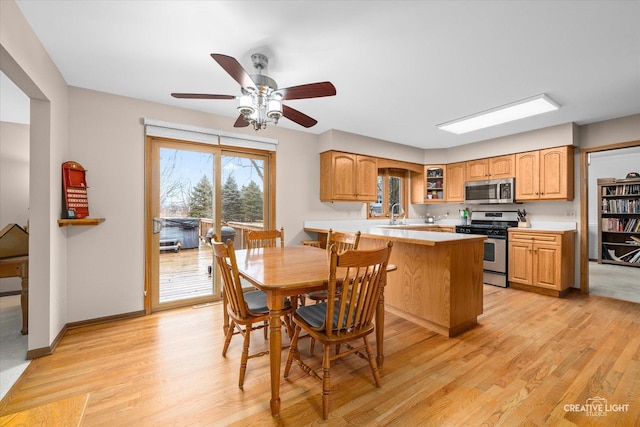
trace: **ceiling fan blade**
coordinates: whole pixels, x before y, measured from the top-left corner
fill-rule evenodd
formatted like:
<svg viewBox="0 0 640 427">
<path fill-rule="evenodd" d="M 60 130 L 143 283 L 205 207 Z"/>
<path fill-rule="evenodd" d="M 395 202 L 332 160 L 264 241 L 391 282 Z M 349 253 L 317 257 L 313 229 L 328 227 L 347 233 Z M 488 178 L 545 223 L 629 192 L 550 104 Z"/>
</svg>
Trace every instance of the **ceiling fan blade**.
<svg viewBox="0 0 640 427">
<path fill-rule="evenodd" d="M 255 84 L 249 75 L 235 58 L 225 55 L 212 53 L 211 56 L 230 76 L 240 84 L 242 88 L 256 90 Z"/>
<path fill-rule="evenodd" d="M 336 95 L 336 89 L 332 83 L 328 82 L 317 82 L 319 83 L 314 83 L 291 87 L 277 90 L 276 92 L 282 94 L 284 100 L 289 100 L 313 98 L 329 96 L 333 96 Z"/>
<path fill-rule="evenodd" d="M 250 123 L 245 120 L 243 115 L 239 115 L 239 116 L 235 122 L 234 125 L 234 127 L 245 127 L 249 125 L 249 124 Z"/>
<path fill-rule="evenodd" d="M 176 98 L 197 99 L 222 99 L 226 100 L 235 99 L 235 96 L 227 95 L 206 94 L 188 93 L 171 93 L 171 97 L 172 96 Z"/>
<path fill-rule="evenodd" d="M 283 111 L 283 116 L 299 124 L 304 127 L 308 128 L 314 126 L 318 121 L 310 117 L 299 111 L 285 105 L 282 105 Z"/>
</svg>

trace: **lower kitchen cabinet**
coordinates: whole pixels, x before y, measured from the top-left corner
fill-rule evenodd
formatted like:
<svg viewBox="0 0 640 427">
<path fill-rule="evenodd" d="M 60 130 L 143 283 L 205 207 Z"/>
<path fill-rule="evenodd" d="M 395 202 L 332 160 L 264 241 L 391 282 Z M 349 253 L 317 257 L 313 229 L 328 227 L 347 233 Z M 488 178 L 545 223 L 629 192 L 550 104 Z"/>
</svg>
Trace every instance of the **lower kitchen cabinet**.
<svg viewBox="0 0 640 427">
<path fill-rule="evenodd" d="M 575 273 L 575 230 L 550 230 L 510 229 L 508 238 L 509 243 L 508 278 L 510 287 L 559 297 L 566 294 L 574 283 Z"/>
</svg>

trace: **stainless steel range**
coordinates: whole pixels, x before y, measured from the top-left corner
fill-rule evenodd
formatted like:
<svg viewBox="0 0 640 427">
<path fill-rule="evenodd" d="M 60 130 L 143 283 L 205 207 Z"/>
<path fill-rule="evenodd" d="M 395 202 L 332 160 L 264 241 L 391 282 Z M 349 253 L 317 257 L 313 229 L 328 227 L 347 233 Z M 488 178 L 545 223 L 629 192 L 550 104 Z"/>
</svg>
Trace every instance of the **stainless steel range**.
<svg viewBox="0 0 640 427">
<path fill-rule="evenodd" d="M 504 287 L 508 287 L 507 274 L 508 263 L 507 236 L 507 228 L 518 226 L 518 216 L 516 211 L 475 211 L 471 213 L 471 221 L 469 225 L 460 225 L 456 226 L 456 233 L 483 235 L 489 236 L 484 243 L 484 261 L 483 265 L 484 273 L 484 283 L 496 286 Z"/>
</svg>

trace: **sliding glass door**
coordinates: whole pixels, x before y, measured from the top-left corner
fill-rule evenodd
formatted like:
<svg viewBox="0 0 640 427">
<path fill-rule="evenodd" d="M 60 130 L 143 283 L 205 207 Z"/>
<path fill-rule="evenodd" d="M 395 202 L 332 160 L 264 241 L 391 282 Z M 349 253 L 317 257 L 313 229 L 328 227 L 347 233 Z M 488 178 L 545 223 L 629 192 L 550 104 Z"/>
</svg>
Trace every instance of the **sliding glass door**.
<svg viewBox="0 0 640 427">
<path fill-rule="evenodd" d="M 212 257 L 211 240 L 213 235 L 224 241 L 232 239 L 237 249 L 244 248 L 244 235 L 247 230 L 269 228 L 273 209 L 271 185 L 272 177 L 271 171 L 272 159 L 271 155 L 251 150 L 236 149 L 228 150 L 217 145 L 194 143 L 150 137 L 147 142 L 146 178 L 147 186 L 146 290 L 145 307 L 148 312 L 190 305 L 203 304 L 219 299 L 221 294 Z"/>
<path fill-rule="evenodd" d="M 212 271 L 212 252 L 206 239 L 212 235 L 215 223 L 215 199 L 214 194 L 217 162 L 219 162 L 220 150 L 214 146 L 157 139 L 152 139 L 147 151 L 147 186 L 148 190 L 147 241 L 147 290 L 150 294 L 150 311 L 211 301 L 219 294 Z"/>
</svg>

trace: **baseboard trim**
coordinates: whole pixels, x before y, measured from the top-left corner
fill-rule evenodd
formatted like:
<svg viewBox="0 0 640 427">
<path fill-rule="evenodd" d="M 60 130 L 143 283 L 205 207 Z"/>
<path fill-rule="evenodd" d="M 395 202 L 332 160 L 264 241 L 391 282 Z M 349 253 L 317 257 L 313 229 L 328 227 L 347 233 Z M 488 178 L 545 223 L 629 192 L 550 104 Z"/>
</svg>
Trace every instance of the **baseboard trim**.
<svg viewBox="0 0 640 427">
<path fill-rule="evenodd" d="M 27 352 L 26 359 L 33 359 L 53 354 L 58 345 L 66 333 L 70 331 L 82 328 L 105 324 L 117 321 L 141 317 L 146 315 L 145 310 L 132 312 L 98 318 L 75 322 L 67 323 L 58 334 L 50 346 L 29 350 Z"/>
<path fill-rule="evenodd" d="M 110 323 L 116 321 L 129 319 L 146 316 L 145 310 L 138 311 L 126 313 L 98 318 L 90 319 L 82 321 L 68 323 L 66 326 L 68 330 L 73 330 L 81 328 L 105 324 Z"/>
<path fill-rule="evenodd" d="M 61 330 L 53 341 L 50 346 L 36 349 L 28 350 L 26 355 L 26 359 L 30 360 L 52 354 L 55 350 L 68 329 L 66 324 Z"/>
</svg>

